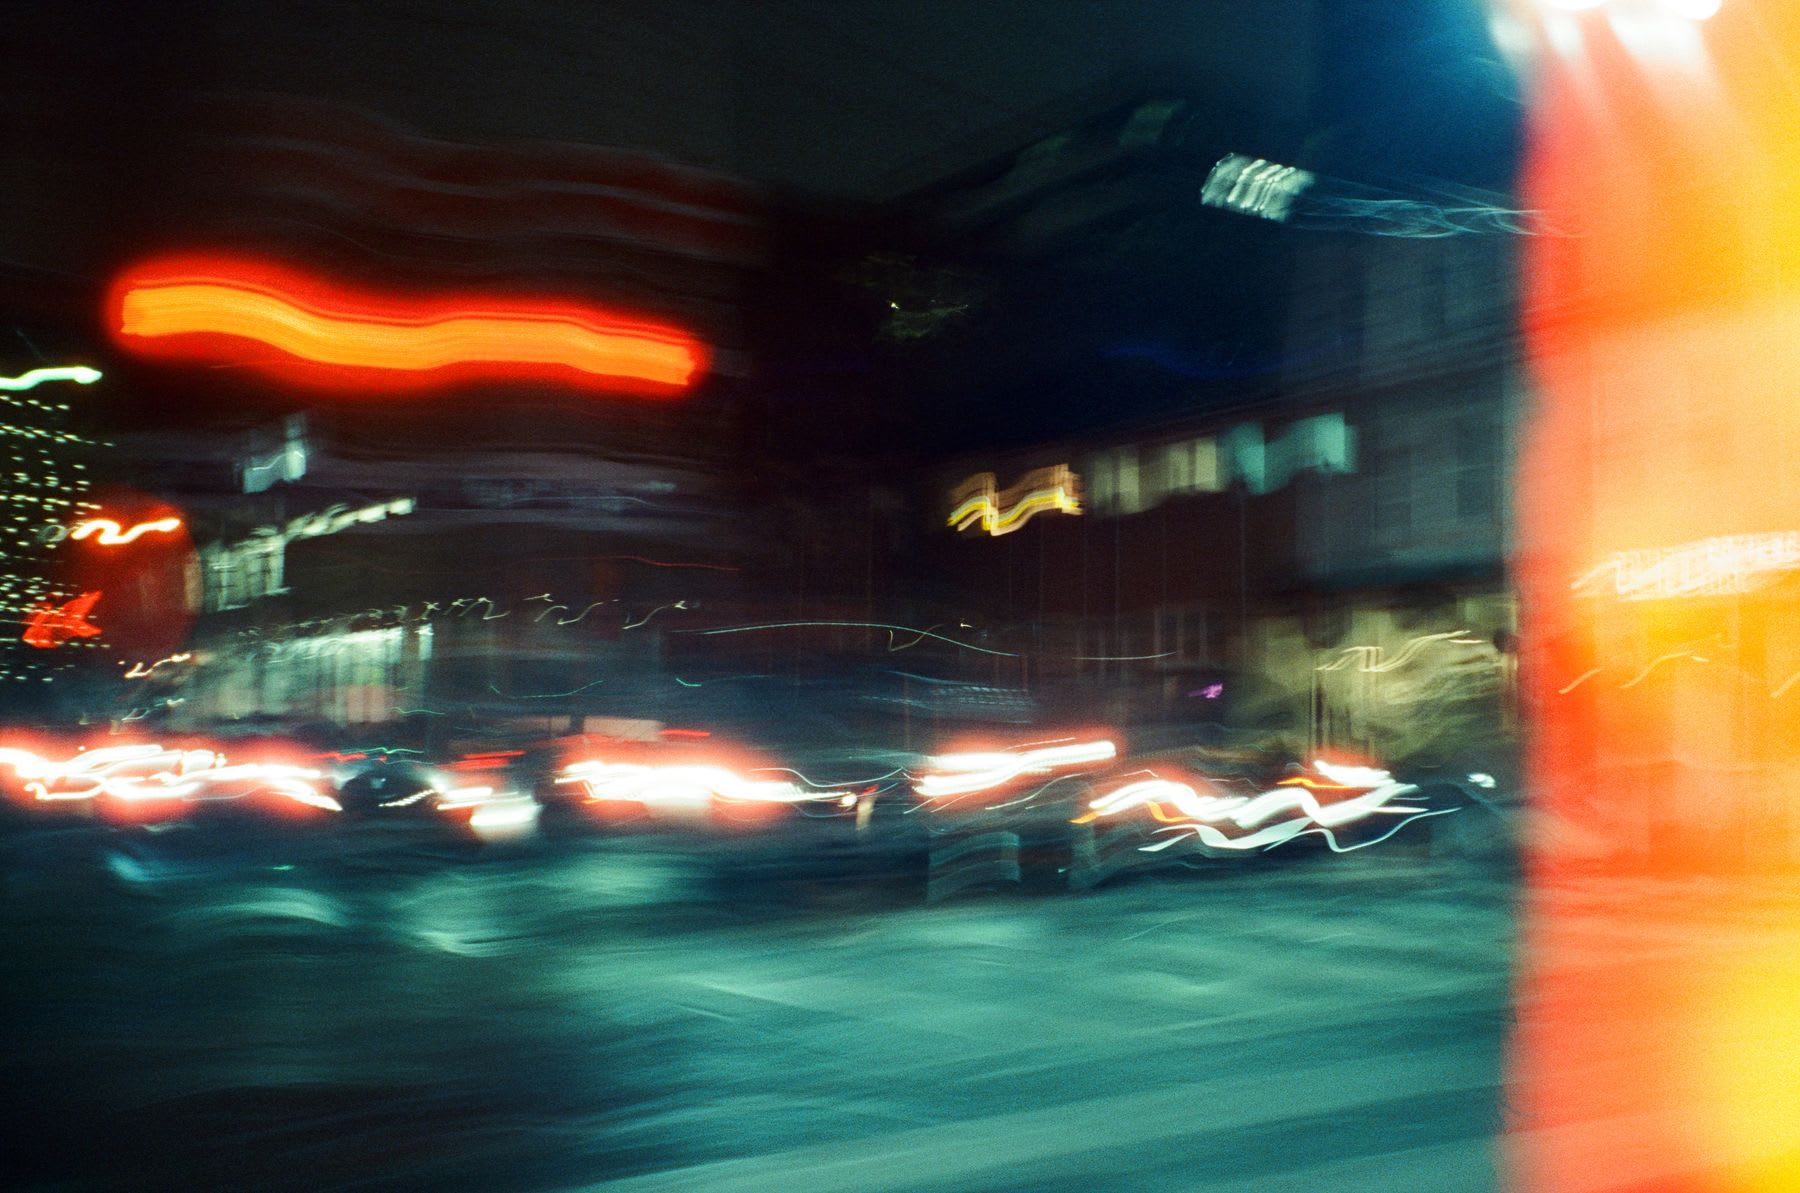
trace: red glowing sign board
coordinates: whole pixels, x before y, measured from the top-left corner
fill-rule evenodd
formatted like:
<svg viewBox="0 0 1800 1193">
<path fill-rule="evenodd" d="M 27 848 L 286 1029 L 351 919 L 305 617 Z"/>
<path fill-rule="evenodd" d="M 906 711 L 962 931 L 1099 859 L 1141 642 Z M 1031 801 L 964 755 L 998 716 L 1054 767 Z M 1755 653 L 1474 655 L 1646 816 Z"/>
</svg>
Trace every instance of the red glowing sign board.
<svg viewBox="0 0 1800 1193">
<path fill-rule="evenodd" d="M 28 611 L 21 639 L 28 645 L 41 649 L 56 648 L 75 638 L 96 637 L 102 630 L 87 620 L 102 594 L 91 590 L 62 604 L 40 603 Z"/>
<path fill-rule="evenodd" d="M 256 258 L 195 254 L 151 260 L 131 267 L 116 280 L 108 302 L 107 325 L 122 345 L 136 352 L 179 359 L 249 365 L 307 383 L 345 388 L 414 388 L 482 382 L 558 383 L 652 397 L 675 397 L 692 387 L 705 372 L 710 357 L 705 344 L 681 328 L 567 300 L 486 293 L 415 295 L 373 292 Z"/>
</svg>

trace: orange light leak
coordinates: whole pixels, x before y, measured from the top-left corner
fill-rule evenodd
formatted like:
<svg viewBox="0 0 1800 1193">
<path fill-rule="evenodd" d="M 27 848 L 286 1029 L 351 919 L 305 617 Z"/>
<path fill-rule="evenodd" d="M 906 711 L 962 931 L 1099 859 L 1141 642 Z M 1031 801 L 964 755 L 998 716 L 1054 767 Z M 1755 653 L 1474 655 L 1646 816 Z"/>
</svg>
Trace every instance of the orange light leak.
<svg viewBox="0 0 1800 1193">
<path fill-rule="evenodd" d="M 1792 1193 L 1800 1178 L 1800 695 L 1785 679 L 1800 672 L 1800 591 L 1775 545 L 1800 521 L 1800 487 L 1793 483 L 1800 417 L 1800 92 L 1795 92 L 1800 5 L 1788 0 L 1725 0 L 1711 20 L 1691 20 L 1679 3 L 1552 7 L 1520 1 L 1516 12 L 1540 45 L 1522 207 L 1539 213 L 1544 234 L 1525 241 L 1526 332 L 1536 391 L 1518 482 L 1522 697 L 1532 719 L 1527 764 L 1533 810 L 1507 1152 L 1512 1187 L 1537 1193 Z M 1702 642 L 1708 667 L 1652 666 Z M 1641 683 L 1580 682 L 1623 661 Z"/>
<path fill-rule="evenodd" d="M 345 388 L 417 388 L 492 382 L 559 383 L 649 397 L 678 397 L 705 374 L 710 359 L 705 343 L 676 327 L 567 301 L 482 294 L 411 296 L 372 293 L 262 260 L 225 256 L 184 256 L 147 261 L 125 271 L 114 283 L 108 305 L 107 324 L 123 346 L 142 354 L 255 367 L 312 384 Z"/>
</svg>

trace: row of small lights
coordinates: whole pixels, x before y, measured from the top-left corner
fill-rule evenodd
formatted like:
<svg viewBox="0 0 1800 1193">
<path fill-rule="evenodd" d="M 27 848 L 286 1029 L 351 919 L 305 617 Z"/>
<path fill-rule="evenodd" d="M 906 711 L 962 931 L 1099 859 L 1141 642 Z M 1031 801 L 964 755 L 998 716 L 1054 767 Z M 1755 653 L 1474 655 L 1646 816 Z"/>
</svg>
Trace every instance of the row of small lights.
<svg viewBox="0 0 1800 1193">
<path fill-rule="evenodd" d="M 56 457 L 71 450 L 95 446 L 93 440 L 53 425 L 67 419 L 72 404 L 30 395 L 30 391 L 47 382 L 69 382 L 86 386 L 100 379 L 99 370 L 79 367 L 33 369 L 17 377 L 0 377 L 0 439 L 7 443 L 11 477 L 0 500 L 12 503 L 8 527 L 0 530 L 0 559 L 13 566 L 0 573 L 0 621 L 17 622 L 45 597 L 42 577 L 25 573 L 20 566 L 54 545 L 45 541 L 46 528 L 64 523 L 73 515 L 99 507 L 79 498 L 90 486 L 86 464 Z M 52 682 L 54 676 L 40 673 L 41 667 L 0 671 L 0 680 Z M 91 642 L 71 642 L 71 646 L 96 646 Z"/>
</svg>

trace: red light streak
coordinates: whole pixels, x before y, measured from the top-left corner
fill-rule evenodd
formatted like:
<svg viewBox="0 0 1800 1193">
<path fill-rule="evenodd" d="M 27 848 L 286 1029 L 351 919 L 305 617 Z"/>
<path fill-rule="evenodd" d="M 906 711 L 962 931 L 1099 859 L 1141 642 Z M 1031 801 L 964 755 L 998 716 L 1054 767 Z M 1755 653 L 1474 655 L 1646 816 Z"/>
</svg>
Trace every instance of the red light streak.
<svg viewBox="0 0 1800 1193">
<path fill-rule="evenodd" d="M 115 283 L 109 304 L 108 325 L 124 345 L 136 351 L 179 358 L 254 365 L 325 385 L 428 385 L 504 381 L 559 382 L 668 398 L 687 390 L 705 373 L 709 355 L 705 344 L 679 328 L 570 301 L 484 294 L 418 296 L 378 294 L 253 258 L 199 255 L 159 259 L 130 268 Z"/>
<path fill-rule="evenodd" d="M 29 797 L 40 803 L 107 801 L 107 813 L 131 819 L 159 819 L 204 803 L 275 797 L 280 801 L 265 805 L 274 810 L 293 813 L 303 809 L 337 812 L 342 808 L 323 788 L 324 776 L 316 770 L 286 762 L 232 763 L 214 749 L 142 743 L 78 751 L 68 759 L 55 759 L 28 749 L 0 746 L 0 766 L 9 767 Z"/>
<path fill-rule="evenodd" d="M 447 763 L 443 769 L 457 772 L 472 771 L 486 771 L 507 765 L 507 760 L 524 756 L 524 750 L 501 750 L 466 754 L 454 761 Z"/>
<path fill-rule="evenodd" d="M 86 620 L 103 593 L 93 590 L 59 605 L 46 602 L 34 606 L 29 610 L 21 639 L 28 645 L 42 649 L 57 648 L 75 638 L 85 638 L 99 636 L 102 629 Z"/>
</svg>

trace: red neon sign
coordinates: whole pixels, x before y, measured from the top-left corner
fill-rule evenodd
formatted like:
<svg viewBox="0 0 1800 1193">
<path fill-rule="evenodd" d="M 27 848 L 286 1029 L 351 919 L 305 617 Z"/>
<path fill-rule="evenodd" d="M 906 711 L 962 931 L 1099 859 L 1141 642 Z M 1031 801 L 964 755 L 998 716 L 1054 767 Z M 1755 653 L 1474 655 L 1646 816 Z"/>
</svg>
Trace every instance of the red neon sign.
<svg viewBox="0 0 1800 1193">
<path fill-rule="evenodd" d="M 42 649 L 58 647 L 75 638 L 95 637 L 101 633 L 101 628 L 86 620 L 103 593 L 92 590 L 59 605 L 46 602 L 34 606 L 28 611 L 21 639 L 28 645 Z"/>
<path fill-rule="evenodd" d="M 255 258 L 199 255 L 156 259 L 129 268 L 116 280 L 108 303 L 108 326 L 123 345 L 136 352 L 178 358 L 253 365 L 317 384 L 391 388 L 494 381 L 553 382 L 660 397 L 676 397 L 703 376 L 710 356 L 704 343 L 680 328 L 572 301 L 492 294 L 426 295 L 376 294 Z"/>
</svg>

